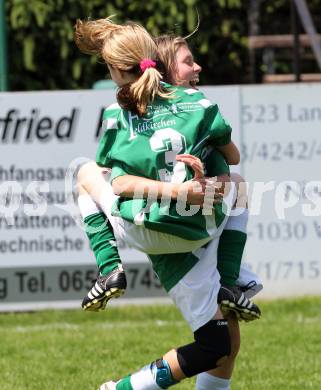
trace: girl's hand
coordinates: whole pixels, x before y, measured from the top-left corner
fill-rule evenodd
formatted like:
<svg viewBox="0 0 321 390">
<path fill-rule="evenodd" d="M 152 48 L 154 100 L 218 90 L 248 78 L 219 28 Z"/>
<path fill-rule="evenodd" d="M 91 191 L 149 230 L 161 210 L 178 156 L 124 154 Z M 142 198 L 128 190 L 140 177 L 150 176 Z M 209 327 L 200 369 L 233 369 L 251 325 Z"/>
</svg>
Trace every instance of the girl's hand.
<svg viewBox="0 0 321 390">
<path fill-rule="evenodd" d="M 194 172 L 194 176 L 192 180 L 183 183 L 179 185 L 178 193 L 177 197 L 184 195 L 186 196 L 186 201 L 188 204 L 204 206 L 204 199 L 207 206 L 209 201 L 213 204 L 217 204 L 222 202 L 223 195 L 222 192 L 222 183 L 217 182 L 216 178 L 208 178 L 204 176 L 204 168 L 202 163 L 200 159 L 192 155 L 188 154 L 182 154 L 176 156 L 176 160 L 182 162 L 191 167 Z"/>
<path fill-rule="evenodd" d="M 195 156 L 188 154 L 181 154 L 176 156 L 176 160 L 184 163 L 192 168 L 194 172 L 194 176 L 193 180 L 204 178 L 204 169 L 203 164 L 200 159 Z"/>
</svg>

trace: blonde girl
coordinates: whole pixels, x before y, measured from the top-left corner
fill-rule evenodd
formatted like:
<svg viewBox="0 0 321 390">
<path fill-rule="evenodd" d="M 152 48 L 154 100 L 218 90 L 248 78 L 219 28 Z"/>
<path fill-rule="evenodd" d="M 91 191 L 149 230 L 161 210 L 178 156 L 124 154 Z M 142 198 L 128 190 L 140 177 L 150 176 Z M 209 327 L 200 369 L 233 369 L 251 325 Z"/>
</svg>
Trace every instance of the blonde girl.
<svg viewBox="0 0 321 390">
<path fill-rule="evenodd" d="M 83 209 L 87 209 L 87 218 L 98 214 L 88 199 L 89 192 L 99 205 L 102 197 L 116 202 L 116 216 L 107 208 L 103 209 L 117 237 L 125 238 L 147 253 L 196 252 L 187 262 L 192 266 L 184 272 L 174 266 L 171 272 L 179 274 L 179 281 L 169 283 L 169 294 L 180 309 L 192 328 L 195 342 L 167 352 L 164 356 L 133 374 L 116 382 L 111 381 L 102 385 L 101 389 L 150 389 L 168 388 L 183 379 L 222 365 L 230 351 L 230 341 L 227 326 L 217 305 L 217 294 L 219 287 L 219 277 L 212 254 L 216 252 L 219 237 L 228 218 L 219 207 L 215 215 L 205 216 L 199 211 L 192 216 L 182 215 L 169 204 L 165 215 L 159 212 L 163 205 L 156 201 L 164 194 L 172 200 L 179 199 L 179 193 L 184 189 L 188 201 L 193 204 L 203 204 L 206 182 L 199 161 L 189 154 L 200 154 L 209 144 L 224 148 L 227 154 L 235 148 L 230 139 L 231 130 L 221 116 L 216 106 L 211 104 L 200 92 L 194 92 L 160 83 L 162 77 L 157 66 L 157 49 L 153 40 L 141 26 L 135 24 L 117 25 L 107 19 L 95 21 L 78 22 L 76 28 L 76 42 L 83 52 L 100 54 L 107 64 L 113 79 L 120 87 L 117 95 L 118 105 L 106 109 L 103 123 L 106 131 L 97 152 L 97 163 L 102 166 L 112 168 L 111 180 L 115 191 L 123 197 L 116 198 L 110 189 L 98 189 L 97 183 L 101 178 L 92 177 L 92 184 L 79 185 Z M 197 197 L 193 191 L 192 175 L 184 163 L 192 166 L 201 190 Z M 112 280 L 114 286 L 108 292 L 113 293 L 112 289 L 117 287 L 117 276 L 123 271 L 118 267 L 113 274 L 105 279 L 106 285 Z M 224 204 L 231 206 L 235 198 L 232 190 L 222 198 Z M 138 176 L 140 197 L 132 199 L 137 189 Z M 148 195 L 155 198 L 151 205 L 145 199 Z M 99 293 L 103 286 L 98 285 L 95 293 Z M 222 181 L 228 181 L 225 176 Z"/>
</svg>

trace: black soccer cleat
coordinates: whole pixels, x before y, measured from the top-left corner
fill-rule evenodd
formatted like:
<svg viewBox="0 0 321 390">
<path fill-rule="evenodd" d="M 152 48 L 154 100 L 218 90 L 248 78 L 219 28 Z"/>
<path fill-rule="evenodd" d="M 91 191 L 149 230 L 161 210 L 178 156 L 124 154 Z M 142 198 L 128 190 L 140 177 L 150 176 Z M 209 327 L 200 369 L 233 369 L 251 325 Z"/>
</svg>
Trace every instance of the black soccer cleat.
<svg viewBox="0 0 321 390">
<path fill-rule="evenodd" d="M 229 311 L 233 311 L 236 315 L 239 320 L 243 320 L 247 322 L 252 321 L 261 317 L 261 312 L 258 306 L 249 300 L 244 294 L 240 288 L 236 286 L 232 287 L 228 286 L 221 286 L 218 296 L 218 302 L 220 305 L 222 312 L 225 313 Z"/>
<path fill-rule="evenodd" d="M 263 285 L 260 283 L 258 283 L 254 280 L 253 280 L 244 285 L 238 285 L 238 286 L 247 298 L 249 299 L 256 295 L 263 289 Z"/>
<path fill-rule="evenodd" d="M 106 275 L 99 275 L 96 280 L 93 286 L 88 293 L 84 298 L 82 302 L 82 306 L 83 310 L 88 311 L 101 311 L 105 309 L 106 305 L 111 298 L 117 298 L 124 294 L 125 290 L 127 286 L 126 276 L 122 266 L 118 266 L 120 267 L 112 271 Z"/>
</svg>

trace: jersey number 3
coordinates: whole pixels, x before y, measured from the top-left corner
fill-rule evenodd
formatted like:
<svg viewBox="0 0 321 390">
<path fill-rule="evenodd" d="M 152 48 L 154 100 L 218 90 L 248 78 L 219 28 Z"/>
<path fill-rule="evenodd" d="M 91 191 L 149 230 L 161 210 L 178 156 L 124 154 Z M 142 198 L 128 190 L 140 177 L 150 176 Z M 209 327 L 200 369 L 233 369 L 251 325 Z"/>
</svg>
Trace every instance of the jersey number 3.
<svg viewBox="0 0 321 390">
<path fill-rule="evenodd" d="M 164 152 L 165 159 L 164 163 L 165 167 L 158 170 L 159 177 L 160 181 L 167 182 L 177 183 L 181 183 L 185 180 L 186 174 L 185 164 L 181 162 L 176 162 L 176 156 L 185 152 L 186 146 L 186 142 L 185 138 L 182 134 L 175 130 L 171 128 L 165 128 L 160 130 L 156 130 L 150 139 L 150 143 L 151 149 L 155 152 L 159 153 Z"/>
</svg>

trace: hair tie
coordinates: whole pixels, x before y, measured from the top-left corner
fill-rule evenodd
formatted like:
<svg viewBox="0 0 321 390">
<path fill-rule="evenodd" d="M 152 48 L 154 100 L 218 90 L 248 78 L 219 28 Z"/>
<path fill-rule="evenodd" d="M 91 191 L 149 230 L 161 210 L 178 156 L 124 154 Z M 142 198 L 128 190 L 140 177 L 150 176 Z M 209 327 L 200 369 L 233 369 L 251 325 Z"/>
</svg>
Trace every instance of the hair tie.
<svg viewBox="0 0 321 390">
<path fill-rule="evenodd" d="M 140 64 L 140 68 L 142 72 L 145 72 L 146 69 L 151 68 L 155 68 L 156 66 L 156 62 L 150 59 L 143 59 L 142 61 L 141 59 L 139 66 Z"/>
</svg>

